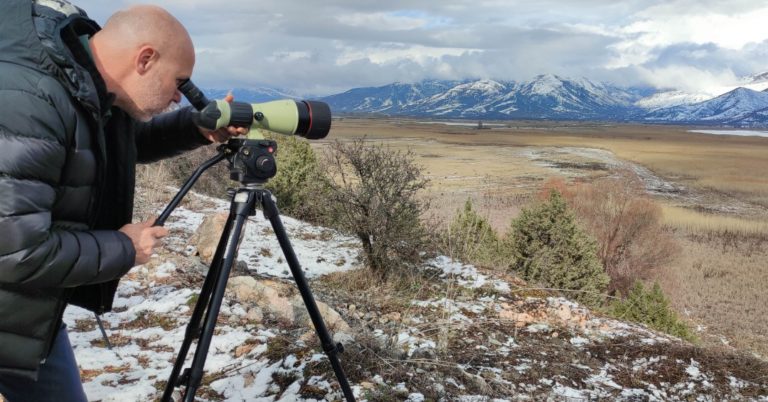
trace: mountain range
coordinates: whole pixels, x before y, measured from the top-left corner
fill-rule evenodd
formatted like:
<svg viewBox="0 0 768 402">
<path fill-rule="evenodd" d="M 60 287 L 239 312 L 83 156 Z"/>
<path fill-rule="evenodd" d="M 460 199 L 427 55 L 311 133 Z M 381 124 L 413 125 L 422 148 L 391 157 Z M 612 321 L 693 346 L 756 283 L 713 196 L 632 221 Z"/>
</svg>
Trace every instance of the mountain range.
<svg viewBox="0 0 768 402">
<path fill-rule="evenodd" d="M 719 97 L 676 90 L 660 90 L 638 87 L 624 87 L 582 78 L 567 78 L 549 74 L 536 76 L 530 81 L 470 80 L 460 81 L 426 80 L 415 83 L 397 83 L 376 87 L 355 88 L 342 93 L 316 98 L 329 104 L 334 114 L 371 114 L 439 118 L 476 119 L 499 119 L 595 120 L 605 121 L 689 124 L 740 127 L 768 127 L 768 72 L 743 79 L 742 86 L 728 88 Z M 299 97 L 289 91 L 265 88 L 254 90 L 233 90 L 236 99 L 251 102 L 261 102 L 272 99 Z M 205 90 L 210 98 L 224 97 L 224 91 Z"/>
</svg>

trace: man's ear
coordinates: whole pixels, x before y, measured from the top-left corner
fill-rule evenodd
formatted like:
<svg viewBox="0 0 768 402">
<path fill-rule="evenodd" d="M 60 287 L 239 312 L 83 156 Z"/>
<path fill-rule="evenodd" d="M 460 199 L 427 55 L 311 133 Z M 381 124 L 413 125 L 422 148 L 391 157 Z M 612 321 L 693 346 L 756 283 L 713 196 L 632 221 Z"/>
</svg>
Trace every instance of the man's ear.
<svg viewBox="0 0 768 402">
<path fill-rule="evenodd" d="M 136 71 L 141 75 L 142 75 L 149 71 L 157 62 L 159 55 L 157 51 L 153 47 L 146 45 L 140 48 L 136 58 L 135 65 Z"/>
</svg>

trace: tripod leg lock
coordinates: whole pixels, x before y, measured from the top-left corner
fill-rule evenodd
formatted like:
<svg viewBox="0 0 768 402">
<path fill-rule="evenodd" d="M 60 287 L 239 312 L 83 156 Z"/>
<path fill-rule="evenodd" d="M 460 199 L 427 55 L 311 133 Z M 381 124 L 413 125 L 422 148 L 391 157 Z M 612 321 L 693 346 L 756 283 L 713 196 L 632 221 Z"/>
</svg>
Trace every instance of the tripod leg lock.
<svg viewBox="0 0 768 402">
<path fill-rule="evenodd" d="M 185 368 L 181 376 L 178 377 L 175 384 L 174 385 L 175 387 L 179 387 L 183 385 L 185 386 L 188 385 L 190 377 L 191 372 L 191 368 Z"/>
<path fill-rule="evenodd" d="M 344 346 L 340 343 L 336 343 L 335 345 L 329 344 L 324 345 L 323 348 L 324 352 L 329 355 L 331 354 L 335 355 L 339 353 L 343 353 L 344 351 Z"/>
</svg>

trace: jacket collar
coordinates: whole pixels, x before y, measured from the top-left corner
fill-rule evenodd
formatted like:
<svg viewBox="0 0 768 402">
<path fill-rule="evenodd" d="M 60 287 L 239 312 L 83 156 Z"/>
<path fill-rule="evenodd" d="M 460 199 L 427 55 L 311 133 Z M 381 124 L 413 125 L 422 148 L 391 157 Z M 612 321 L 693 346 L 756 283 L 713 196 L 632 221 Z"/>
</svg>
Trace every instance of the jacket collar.
<svg viewBox="0 0 768 402">
<path fill-rule="evenodd" d="M 84 35 L 89 37 L 100 30 L 98 24 L 88 18 L 84 12 L 63 0 L 2 0 L 3 6 L 0 15 L 0 62 L 8 62 L 25 66 L 53 76 L 79 101 L 96 116 L 109 109 L 115 97 L 107 92 L 105 83 L 78 37 Z"/>
</svg>

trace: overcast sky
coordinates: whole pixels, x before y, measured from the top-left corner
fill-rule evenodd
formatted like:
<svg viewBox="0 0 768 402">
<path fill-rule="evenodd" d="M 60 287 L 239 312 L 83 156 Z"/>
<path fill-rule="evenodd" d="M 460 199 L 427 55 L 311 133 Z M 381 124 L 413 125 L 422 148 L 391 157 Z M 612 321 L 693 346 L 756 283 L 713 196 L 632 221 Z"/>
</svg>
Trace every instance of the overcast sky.
<svg viewBox="0 0 768 402">
<path fill-rule="evenodd" d="M 731 85 L 738 77 L 768 71 L 768 2 L 761 0 L 674 0 L 668 1 L 564 0 L 513 1 L 497 0 L 326 0 L 322 1 L 270 0 L 160 0 L 143 2 L 157 4 L 171 11 L 188 29 L 198 51 L 194 79 L 201 87 L 215 88 L 268 86 L 289 89 L 301 94 L 327 95 L 356 87 L 384 85 L 395 81 L 412 82 L 427 78 L 447 79 L 488 78 L 504 80 L 528 80 L 538 74 L 551 73 L 569 77 L 582 77 L 624 85 L 647 85 L 691 91 L 715 91 L 718 86 Z M 137 1 L 70 0 L 102 25 L 111 13 Z"/>
</svg>

